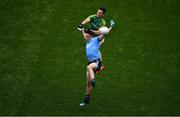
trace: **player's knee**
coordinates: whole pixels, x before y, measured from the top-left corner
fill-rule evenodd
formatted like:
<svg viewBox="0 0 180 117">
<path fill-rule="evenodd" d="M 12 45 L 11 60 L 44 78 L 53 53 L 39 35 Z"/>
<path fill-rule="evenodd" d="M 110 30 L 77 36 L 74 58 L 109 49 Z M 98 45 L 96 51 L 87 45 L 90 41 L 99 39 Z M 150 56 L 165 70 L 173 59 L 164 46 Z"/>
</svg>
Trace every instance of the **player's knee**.
<svg viewBox="0 0 180 117">
<path fill-rule="evenodd" d="M 92 69 L 90 64 L 89 66 L 88 64 L 87 69 L 88 70 Z"/>
</svg>

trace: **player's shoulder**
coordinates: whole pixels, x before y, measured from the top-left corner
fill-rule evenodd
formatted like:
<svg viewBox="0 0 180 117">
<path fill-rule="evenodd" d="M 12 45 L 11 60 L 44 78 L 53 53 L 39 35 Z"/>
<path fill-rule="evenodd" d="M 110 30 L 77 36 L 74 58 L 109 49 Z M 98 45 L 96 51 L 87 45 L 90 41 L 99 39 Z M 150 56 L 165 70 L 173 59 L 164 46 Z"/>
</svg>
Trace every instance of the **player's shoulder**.
<svg viewBox="0 0 180 117">
<path fill-rule="evenodd" d="M 94 19 L 95 15 L 89 15 L 87 18 L 88 21 L 92 21 L 90 20 Z"/>
<path fill-rule="evenodd" d="M 95 36 L 94 38 L 93 36 L 93 40 L 98 40 L 99 42 L 99 39 L 100 41 L 99 36 Z"/>
<path fill-rule="evenodd" d="M 92 17 L 95 17 L 97 15 L 95 14 L 91 15 L 88 16 Z"/>
<path fill-rule="evenodd" d="M 92 18 L 96 16 L 96 14 L 95 14 L 87 16 L 90 18 Z"/>
</svg>

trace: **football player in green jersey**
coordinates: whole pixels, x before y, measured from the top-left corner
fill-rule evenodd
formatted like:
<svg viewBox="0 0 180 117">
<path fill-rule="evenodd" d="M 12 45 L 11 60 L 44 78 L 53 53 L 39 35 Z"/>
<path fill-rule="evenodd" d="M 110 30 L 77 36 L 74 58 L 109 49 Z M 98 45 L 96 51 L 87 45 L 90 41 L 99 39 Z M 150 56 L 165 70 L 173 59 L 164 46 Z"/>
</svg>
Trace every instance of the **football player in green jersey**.
<svg viewBox="0 0 180 117">
<path fill-rule="evenodd" d="M 83 25 L 89 24 L 88 28 L 92 30 L 96 35 L 100 35 L 100 33 L 99 28 L 105 26 L 106 26 L 106 22 L 103 17 L 104 17 L 104 15 L 106 11 L 107 10 L 103 7 L 100 7 L 97 11 L 97 13 L 93 15 L 88 16 L 83 22 L 82 20 L 82 22 L 79 26 L 78 28 L 80 29 L 83 28 Z"/>
<path fill-rule="evenodd" d="M 100 7 L 97 11 L 97 13 L 93 15 L 88 16 L 83 22 L 82 20 L 82 23 L 76 28 L 80 31 L 81 31 L 85 28 L 82 27 L 87 24 L 88 24 L 88 28 L 96 35 L 93 36 L 97 36 L 101 34 L 101 32 L 99 30 L 100 27 L 106 26 L 106 22 L 103 17 L 104 17 L 104 15 L 106 11 L 107 10 L 103 7 Z M 99 71 L 104 69 L 104 68 L 103 64 L 102 66 L 98 71 L 97 69 L 96 73 L 99 73 Z M 103 39 L 100 44 L 101 45 L 104 41 L 104 39 Z M 102 54 L 101 56 L 101 63 L 102 61 Z"/>
</svg>

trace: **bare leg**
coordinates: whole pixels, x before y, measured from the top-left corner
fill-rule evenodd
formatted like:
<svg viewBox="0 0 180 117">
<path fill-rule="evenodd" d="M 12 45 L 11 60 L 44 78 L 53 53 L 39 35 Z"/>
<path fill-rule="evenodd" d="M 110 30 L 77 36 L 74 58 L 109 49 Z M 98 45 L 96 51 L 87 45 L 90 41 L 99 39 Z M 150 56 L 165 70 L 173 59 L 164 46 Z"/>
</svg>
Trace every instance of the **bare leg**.
<svg viewBox="0 0 180 117">
<path fill-rule="evenodd" d="M 97 65 L 96 63 L 91 63 L 91 64 L 87 66 L 87 70 L 89 74 L 91 80 L 95 78 L 94 71 L 96 69 Z"/>
<path fill-rule="evenodd" d="M 91 81 L 96 79 L 93 78 L 95 78 L 93 69 L 95 69 L 97 65 L 95 64 L 97 63 L 91 63 L 91 64 L 87 66 L 87 70 L 86 75 L 87 78 L 86 83 L 86 96 L 84 98 L 83 102 L 79 104 L 81 105 L 79 106 L 84 106 L 89 103 L 90 97 L 90 93 L 92 89 L 92 86 L 95 87 L 95 83 L 93 84 L 92 85 Z"/>
<path fill-rule="evenodd" d="M 90 79 L 91 81 L 89 74 L 87 70 L 86 75 L 87 79 L 86 84 L 86 95 L 90 95 L 90 94 L 92 87 L 90 83 Z"/>
<path fill-rule="evenodd" d="M 87 66 L 87 70 L 89 74 L 91 80 L 90 81 L 91 86 L 95 88 L 96 81 L 95 78 L 94 70 L 98 69 L 97 68 L 97 63 L 91 63 L 91 64 Z"/>
</svg>

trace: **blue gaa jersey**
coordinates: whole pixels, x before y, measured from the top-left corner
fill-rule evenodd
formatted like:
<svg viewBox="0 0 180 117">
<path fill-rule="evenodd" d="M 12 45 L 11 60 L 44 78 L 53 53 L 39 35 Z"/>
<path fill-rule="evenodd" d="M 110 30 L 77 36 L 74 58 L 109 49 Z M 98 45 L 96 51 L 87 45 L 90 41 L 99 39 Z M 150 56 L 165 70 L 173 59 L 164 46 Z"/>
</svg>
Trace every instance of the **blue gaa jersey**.
<svg viewBox="0 0 180 117">
<path fill-rule="evenodd" d="M 100 51 L 99 53 L 100 43 L 99 45 L 100 41 L 98 37 L 94 37 L 92 38 L 86 42 L 86 55 L 89 62 L 91 62 L 97 59 L 100 59 Z"/>
</svg>

